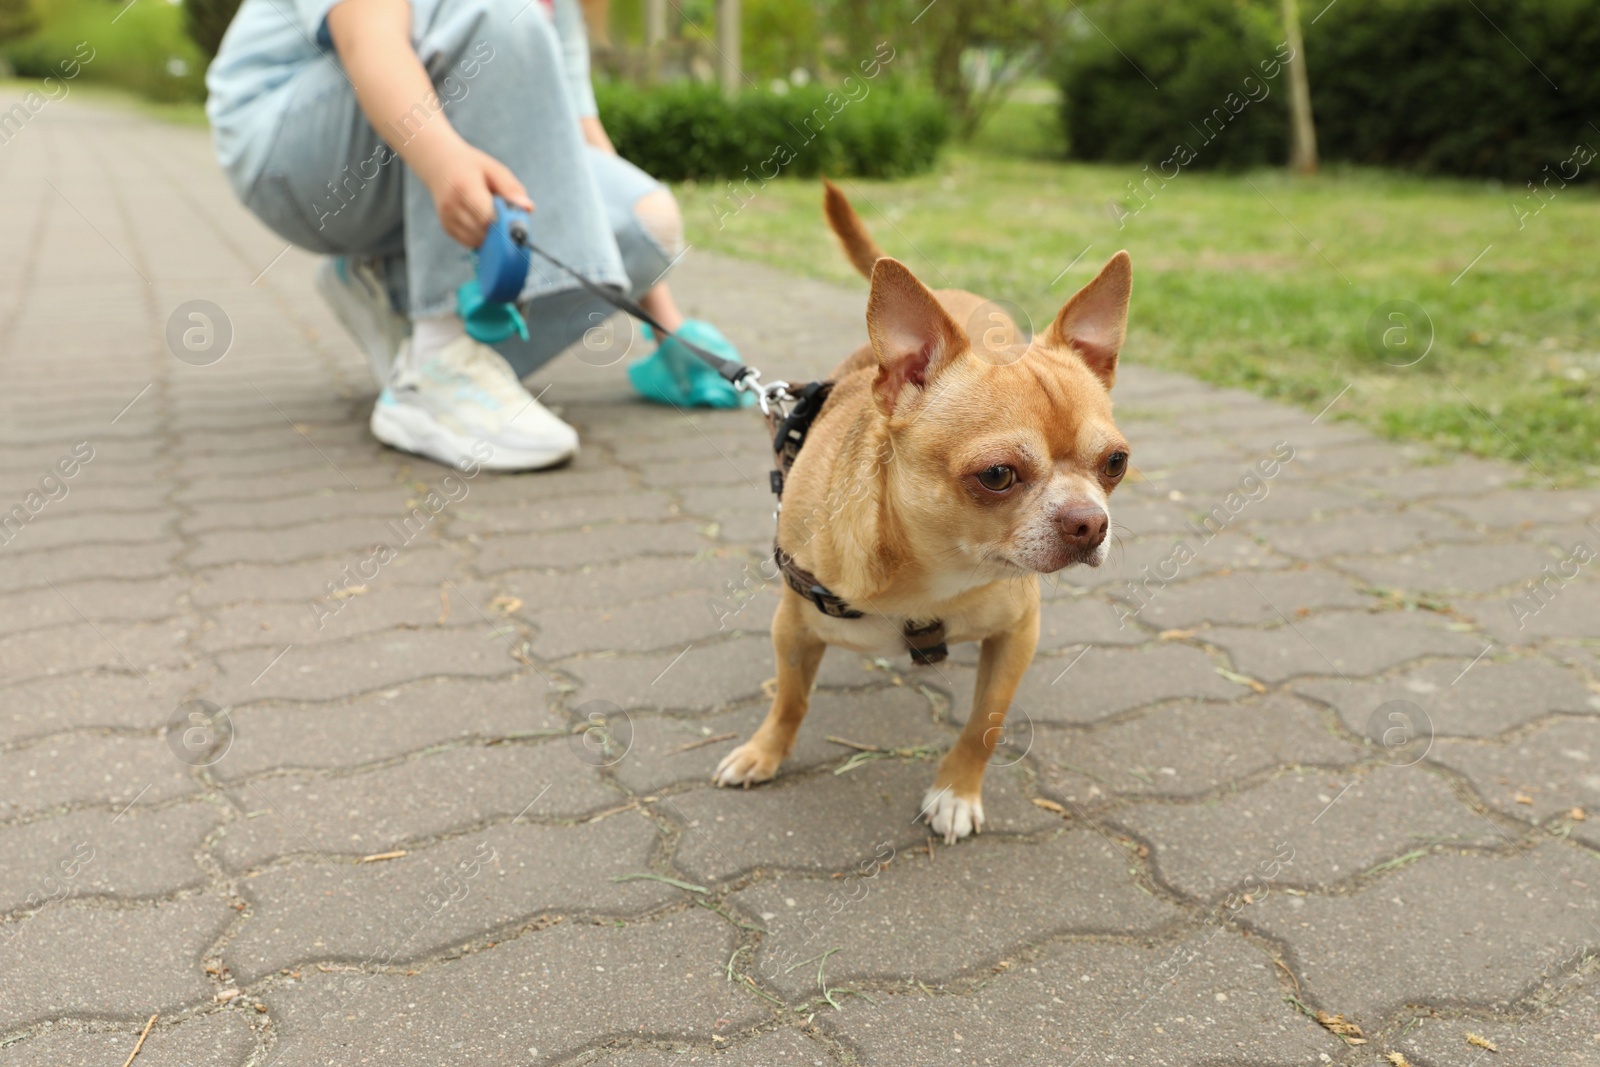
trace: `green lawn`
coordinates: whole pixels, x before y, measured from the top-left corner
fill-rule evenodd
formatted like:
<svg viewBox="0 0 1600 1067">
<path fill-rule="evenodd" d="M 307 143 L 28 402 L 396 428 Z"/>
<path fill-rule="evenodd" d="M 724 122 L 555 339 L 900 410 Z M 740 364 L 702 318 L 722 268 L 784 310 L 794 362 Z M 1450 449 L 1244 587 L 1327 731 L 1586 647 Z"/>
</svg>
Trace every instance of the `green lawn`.
<svg viewBox="0 0 1600 1067">
<path fill-rule="evenodd" d="M 844 184 L 884 250 L 908 262 L 928 284 L 959 287 L 1018 302 L 1039 326 L 1118 248 L 1133 255 L 1136 287 L 1125 360 L 1178 370 L 1319 410 L 1338 397 L 1327 418 L 1354 418 L 1387 435 L 1514 460 L 1562 484 L 1600 482 L 1600 196 L 1569 186 L 1519 228 L 1510 187 L 1336 169 L 1307 180 L 1272 170 L 1230 176 L 1184 171 L 1140 203 L 1127 189 L 1138 168 L 1049 162 L 1048 107 L 1005 110 L 971 147 L 950 150 L 937 173 L 903 181 Z M 686 185 L 678 190 L 693 244 L 834 280 L 854 278 L 825 229 L 816 182 L 777 180 L 718 226 L 713 187 Z M 1392 300 L 1422 307 L 1435 335 L 1429 352 L 1416 363 L 1428 327 L 1380 318 L 1369 344 L 1369 319 Z"/>
</svg>

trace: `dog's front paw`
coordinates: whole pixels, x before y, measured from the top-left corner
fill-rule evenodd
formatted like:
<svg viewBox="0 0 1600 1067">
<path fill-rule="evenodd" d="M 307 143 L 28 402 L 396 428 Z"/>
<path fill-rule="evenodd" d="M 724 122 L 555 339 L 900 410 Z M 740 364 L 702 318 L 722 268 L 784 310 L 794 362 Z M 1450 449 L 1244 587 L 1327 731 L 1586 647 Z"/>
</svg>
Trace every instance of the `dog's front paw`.
<svg viewBox="0 0 1600 1067">
<path fill-rule="evenodd" d="M 922 807 L 923 815 L 935 833 L 943 838 L 948 845 L 973 833 L 981 832 L 984 816 L 981 795 L 966 797 L 958 796 L 950 786 L 936 786 L 930 788 L 924 799 Z"/>
<path fill-rule="evenodd" d="M 713 777 L 715 784 L 722 786 L 743 786 L 747 788 L 751 785 L 770 780 L 776 775 L 783 756 L 752 740 L 735 748 L 721 760 Z"/>
</svg>

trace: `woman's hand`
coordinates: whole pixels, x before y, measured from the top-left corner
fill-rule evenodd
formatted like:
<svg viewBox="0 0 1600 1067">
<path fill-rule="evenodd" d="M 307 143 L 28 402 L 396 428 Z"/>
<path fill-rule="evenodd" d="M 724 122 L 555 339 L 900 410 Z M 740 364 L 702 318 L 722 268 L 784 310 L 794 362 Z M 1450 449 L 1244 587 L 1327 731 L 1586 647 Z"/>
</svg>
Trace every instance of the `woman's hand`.
<svg viewBox="0 0 1600 1067">
<path fill-rule="evenodd" d="M 341 0 L 327 14 L 327 27 L 364 113 L 377 131 L 407 132 L 402 139 L 383 134 L 394 149 L 430 190 L 442 227 L 451 238 L 474 250 L 479 247 L 494 216 L 493 196 L 498 195 L 527 211 L 534 208 L 523 186 L 504 164 L 467 143 L 452 127 L 410 39 L 411 8 L 407 0 Z M 411 120 L 420 103 L 432 101 L 431 116 L 413 130 Z"/>
<path fill-rule="evenodd" d="M 532 211 L 534 207 L 523 186 L 508 168 L 488 154 L 461 140 L 456 146 L 429 159 L 419 169 L 419 174 L 429 189 L 442 227 L 450 237 L 468 248 L 476 249 L 481 245 L 488 227 L 494 218 L 493 197 L 497 195 L 523 210 Z"/>
</svg>

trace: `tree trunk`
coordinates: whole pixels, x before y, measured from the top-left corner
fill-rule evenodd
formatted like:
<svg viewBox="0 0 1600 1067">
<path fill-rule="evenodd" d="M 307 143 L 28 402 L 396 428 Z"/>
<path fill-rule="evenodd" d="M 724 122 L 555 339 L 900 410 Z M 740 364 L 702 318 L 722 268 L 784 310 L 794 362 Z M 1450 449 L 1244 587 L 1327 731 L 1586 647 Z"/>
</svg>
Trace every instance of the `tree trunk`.
<svg viewBox="0 0 1600 1067">
<path fill-rule="evenodd" d="M 719 80 L 724 96 L 731 98 L 738 93 L 743 75 L 740 60 L 741 45 L 740 0 L 717 0 L 716 28 L 719 57 Z"/>
<path fill-rule="evenodd" d="M 1286 38 L 1294 57 L 1288 64 L 1291 126 L 1291 143 L 1290 166 L 1295 171 L 1307 174 L 1316 172 L 1318 165 L 1316 138 L 1310 101 L 1309 86 L 1302 33 L 1299 21 L 1297 0 L 1283 0 L 1283 19 Z"/>
<path fill-rule="evenodd" d="M 647 84 L 655 84 L 660 81 L 664 47 L 667 36 L 667 0 L 645 0 L 645 75 Z"/>
</svg>

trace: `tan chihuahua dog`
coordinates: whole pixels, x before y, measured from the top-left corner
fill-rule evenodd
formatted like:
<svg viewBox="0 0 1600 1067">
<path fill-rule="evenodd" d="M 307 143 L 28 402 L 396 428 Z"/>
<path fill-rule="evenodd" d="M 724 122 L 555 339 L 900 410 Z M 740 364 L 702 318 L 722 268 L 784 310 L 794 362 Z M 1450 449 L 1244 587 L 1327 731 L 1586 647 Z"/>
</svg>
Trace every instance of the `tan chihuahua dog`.
<svg viewBox="0 0 1600 1067">
<path fill-rule="evenodd" d="M 878 656 L 906 651 L 906 627 L 940 619 L 947 641 L 981 641 L 973 711 L 960 737 L 943 759 L 922 808 L 934 831 L 950 843 L 983 827 L 982 781 L 1016 688 L 1033 657 L 1039 629 L 1038 576 L 1076 564 L 1100 565 L 1108 555 L 1109 496 L 1127 470 L 1129 446 L 1113 422 L 1110 396 L 1132 288 L 1130 258 L 1121 250 L 1065 305 L 1045 333 L 1023 344 L 1013 322 L 976 295 L 960 290 L 929 291 L 901 262 L 884 257 L 841 192 L 828 184 L 824 210 L 852 263 L 872 281 L 865 321 L 870 342 L 832 371 L 833 388 L 785 482 L 778 530 L 778 548 L 862 617 L 836 618 L 786 585 L 771 628 L 777 660 L 777 691 L 771 710 L 755 734 L 721 760 L 714 781 L 731 787 L 770 780 L 793 747 L 824 651 L 831 644 Z M 975 350 L 962 323 L 983 331 Z"/>
</svg>

